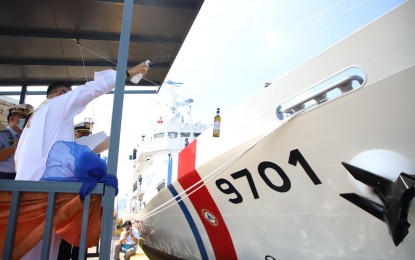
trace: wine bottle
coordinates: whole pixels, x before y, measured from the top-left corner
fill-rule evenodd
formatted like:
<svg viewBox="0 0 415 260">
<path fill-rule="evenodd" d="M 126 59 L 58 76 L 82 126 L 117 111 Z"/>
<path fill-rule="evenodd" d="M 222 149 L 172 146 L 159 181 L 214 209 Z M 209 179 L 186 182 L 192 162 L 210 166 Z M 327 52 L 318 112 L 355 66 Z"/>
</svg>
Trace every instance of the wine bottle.
<svg viewBox="0 0 415 260">
<path fill-rule="evenodd" d="M 221 119 L 220 112 L 220 108 L 217 108 L 216 116 L 214 117 L 213 130 L 213 137 L 219 137 L 220 135 Z"/>
</svg>

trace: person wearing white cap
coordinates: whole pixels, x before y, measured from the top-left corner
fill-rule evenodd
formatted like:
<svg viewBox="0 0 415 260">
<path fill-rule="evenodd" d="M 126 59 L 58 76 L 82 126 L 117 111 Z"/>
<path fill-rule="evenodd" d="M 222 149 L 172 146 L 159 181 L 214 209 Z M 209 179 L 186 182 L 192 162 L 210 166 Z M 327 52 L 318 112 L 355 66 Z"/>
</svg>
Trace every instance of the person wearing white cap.
<svg viewBox="0 0 415 260">
<path fill-rule="evenodd" d="M 75 139 L 92 134 L 92 130 L 93 128 L 94 122 L 88 122 L 84 121 L 86 122 L 82 122 L 75 125 L 74 130 L 74 137 Z"/>
<path fill-rule="evenodd" d="M 47 90 L 47 98 L 39 107 L 28 120 L 27 124 L 22 134 L 15 153 L 16 169 L 16 180 L 33 180 L 37 181 L 42 178 L 45 170 L 49 152 L 54 144 L 59 141 L 74 142 L 74 117 L 85 109 L 88 103 L 94 99 L 114 89 L 115 88 L 116 70 L 104 70 L 106 71 L 96 72 L 94 76 L 94 80 L 80 86 L 73 90 L 70 84 L 63 82 L 56 82 L 50 85 Z M 127 71 L 127 75 L 132 77 L 141 73 L 146 76 L 149 67 L 144 61 Z M 52 235 L 50 251 L 50 259 L 57 259 L 59 246 L 61 238 L 53 233 Z M 41 239 L 22 259 L 39 259 L 41 255 L 42 241 Z"/>
<path fill-rule="evenodd" d="M 0 179 L 14 179 L 16 175 L 15 166 L 14 156 L 16 148 L 25 123 L 27 118 L 33 109 L 31 105 L 27 104 L 22 104 L 18 105 L 15 105 L 5 109 L 7 116 L 8 127 L 0 131 Z"/>
</svg>

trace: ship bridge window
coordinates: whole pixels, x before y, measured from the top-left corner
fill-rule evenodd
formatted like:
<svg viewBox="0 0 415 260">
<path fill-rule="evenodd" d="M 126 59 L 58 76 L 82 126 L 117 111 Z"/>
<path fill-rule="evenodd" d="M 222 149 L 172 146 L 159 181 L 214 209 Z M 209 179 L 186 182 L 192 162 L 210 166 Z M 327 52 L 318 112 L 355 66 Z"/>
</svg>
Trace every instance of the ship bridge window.
<svg viewBox="0 0 415 260">
<path fill-rule="evenodd" d="M 180 137 L 190 137 L 190 133 L 188 132 L 181 132 L 180 135 Z"/>
<path fill-rule="evenodd" d="M 156 188 L 158 192 L 163 188 L 166 187 L 164 178 L 160 183 L 159 182 Z"/>
<path fill-rule="evenodd" d="M 277 106 L 276 113 L 278 119 L 282 120 L 300 112 L 303 112 L 309 109 L 338 98 L 348 93 L 356 90 L 362 87 L 366 81 L 366 75 L 364 71 L 357 67 L 350 67 L 313 86 Z"/>
<path fill-rule="evenodd" d="M 154 134 L 154 139 L 163 138 L 165 137 L 165 133 L 163 131 L 162 133 L 158 133 Z"/>
<path fill-rule="evenodd" d="M 177 132 L 168 132 L 168 137 L 171 138 L 177 138 L 178 134 Z"/>
<path fill-rule="evenodd" d="M 198 137 L 201 133 L 194 133 L 193 135 L 194 137 Z"/>
</svg>

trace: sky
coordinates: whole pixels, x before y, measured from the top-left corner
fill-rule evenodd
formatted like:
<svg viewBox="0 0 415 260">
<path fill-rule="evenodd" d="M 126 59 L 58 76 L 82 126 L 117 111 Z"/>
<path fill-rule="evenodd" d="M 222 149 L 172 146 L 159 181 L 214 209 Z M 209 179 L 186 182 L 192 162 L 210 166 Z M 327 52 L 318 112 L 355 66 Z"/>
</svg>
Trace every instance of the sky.
<svg viewBox="0 0 415 260">
<path fill-rule="evenodd" d="M 345 0 L 341 1 L 327 0 L 315 0 L 311 1 L 303 0 L 257 0 L 253 1 L 241 0 L 206 0 L 186 40 L 166 79 L 184 83 L 179 92 L 185 95 L 190 95 L 195 101 L 195 108 L 200 107 L 209 112 L 208 120 L 212 120 L 216 107 L 220 107 L 224 115 L 263 89 L 266 82 L 271 82 L 282 76 L 299 65 L 363 26 L 402 1 L 366 0 Z"/>
<path fill-rule="evenodd" d="M 195 101 L 192 106 L 194 122 L 199 120 L 208 124 L 212 123 L 216 108 L 220 108 L 223 116 L 253 97 L 262 90 L 267 82 L 273 82 L 306 61 L 316 56 L 324 50 L 403 2 L 402 0 L 295 0 L 205 0 L 203 5 L 166 79 L 181 83 L 175 92 L 182 98 L 191 98 Z M 132 163 L 128 158 L 143 132 L 154 123 L 157 117 L 149 112 L 155 107 L 156 95 L 125 95 L 120 148 L 117 174 L 121 190 L 129 188 L 133 171 Z M 94 132 L 104 130 L 109 136 L 111 124 L 112 95 L 105 95 L 92 102 L 83 113 L 75 118 L 75 123 L 81 122 L 86 117 L 93 117 L 95 122 Z M 28 97 L 27 103 L 40 103 L 35 98 Z"/>
</svg>

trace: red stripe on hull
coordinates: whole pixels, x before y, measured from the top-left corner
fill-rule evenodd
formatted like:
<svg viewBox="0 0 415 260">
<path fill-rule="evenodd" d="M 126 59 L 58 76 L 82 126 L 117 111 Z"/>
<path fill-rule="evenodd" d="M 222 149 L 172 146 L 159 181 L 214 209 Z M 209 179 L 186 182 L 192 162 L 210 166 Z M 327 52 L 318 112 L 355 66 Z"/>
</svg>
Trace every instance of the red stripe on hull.
<svg viewBox="0 0 415 260">
<path fill-rule="evenodd" d="M 195 169 L 196 149 L 196 145 L 197 139 L 196 139 L 192 142 L 182 150 L 179 154 L 178 172 L 178 176 L 177 179 L 179 179 L 188 173 Z"/>
<path fill-rule="evenodd" d="M 228 229 L 215 202 L 209 192 L 205 185 L 188 197 L 196 210 L 204 226 L 215 254 L 216 259 L 237 259 L 236 252 Z M 180 177 L 178 180 L 182 187 L 186 190 L 202 179 L 195 169 L 196 151 L 196 139 L 190 144 L 179 154 L 178 175 Z M 186 192 L 187 194 L 191 193 L 195 188 L 202 186 L 200 184 Z"/>
</svg>

